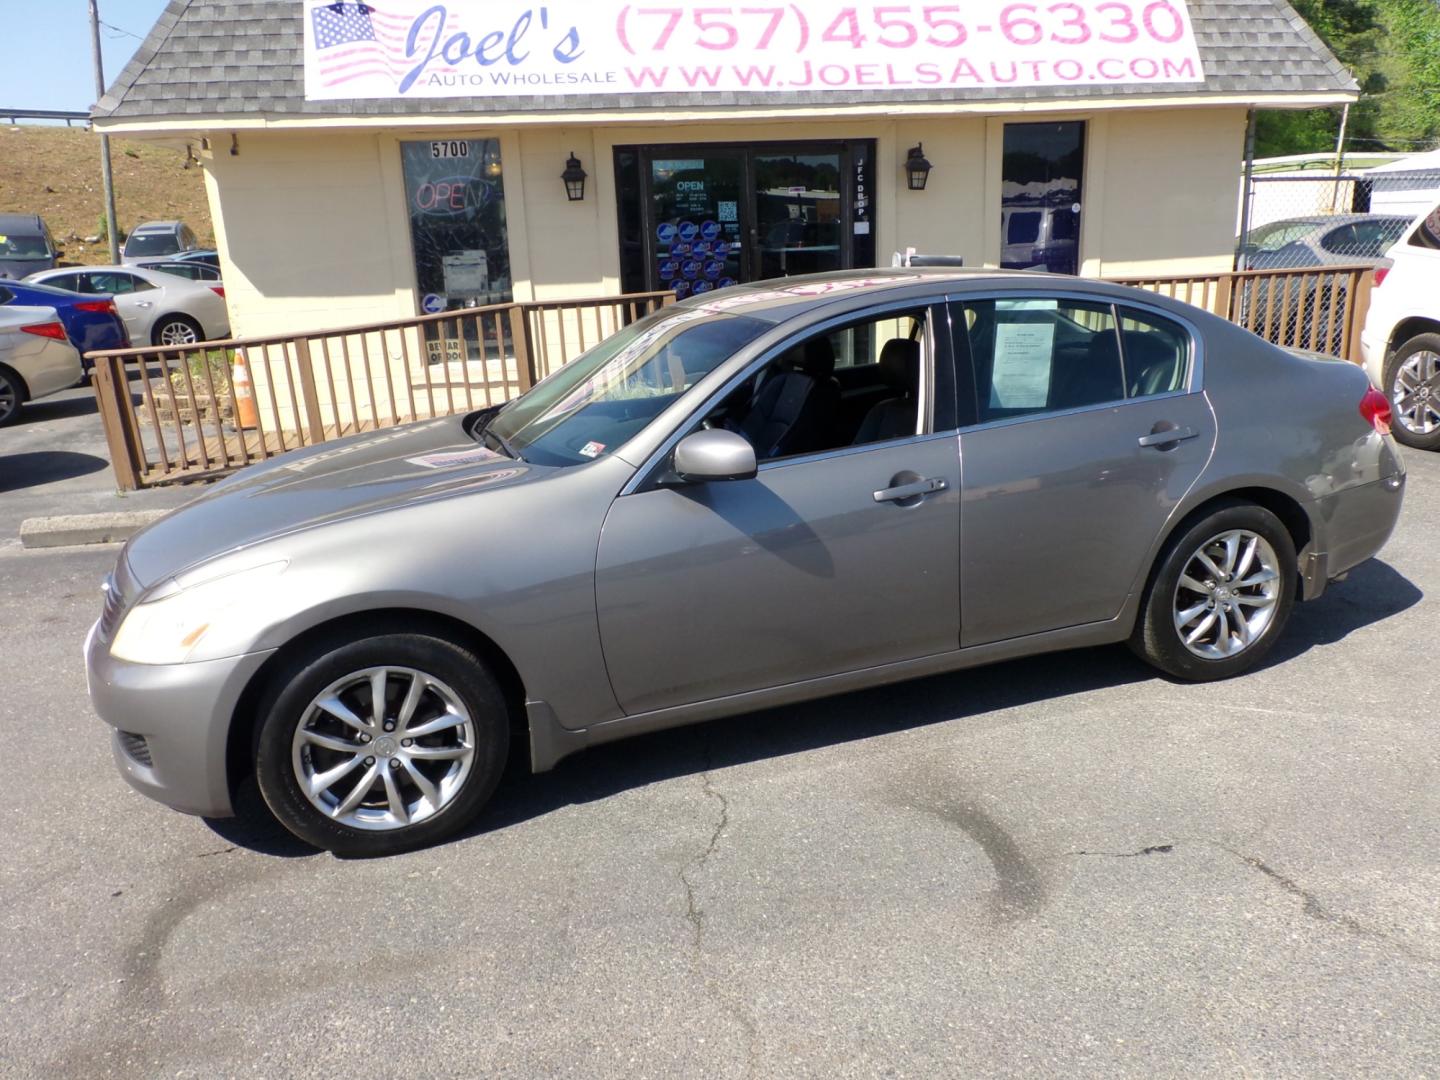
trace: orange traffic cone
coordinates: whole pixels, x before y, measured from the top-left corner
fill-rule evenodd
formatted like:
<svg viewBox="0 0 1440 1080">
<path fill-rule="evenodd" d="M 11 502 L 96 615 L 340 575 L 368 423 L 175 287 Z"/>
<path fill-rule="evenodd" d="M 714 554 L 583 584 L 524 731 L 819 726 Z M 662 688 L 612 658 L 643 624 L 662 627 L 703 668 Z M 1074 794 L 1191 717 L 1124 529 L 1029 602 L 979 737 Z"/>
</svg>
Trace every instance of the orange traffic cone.
<svg viewBox="0 0 1440 1080">
<path fill-rule="evenodd" d="M 259 427 L 258 411 L 253 395 L 248 369 L 241 351 L 235 350 L 231 379 L 235 402 L 235 422 L 238 429 L 254 429 Z"/>
</svg>

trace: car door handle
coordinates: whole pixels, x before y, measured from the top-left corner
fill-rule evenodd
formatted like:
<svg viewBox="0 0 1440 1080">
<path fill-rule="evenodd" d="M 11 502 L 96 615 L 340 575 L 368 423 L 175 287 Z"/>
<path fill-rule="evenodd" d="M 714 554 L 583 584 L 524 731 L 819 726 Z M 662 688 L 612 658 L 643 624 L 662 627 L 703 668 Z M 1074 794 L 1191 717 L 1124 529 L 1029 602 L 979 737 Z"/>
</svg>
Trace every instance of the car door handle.
<svg viewBox="0 0 1440 1080">
<path fill-rule="evenodd" d="M 901 501 L 944 490 L 948 487 L 944 478 L 926 478 L 873 492 L 874 502 Z"/>
<path fill-rule="evenodd" d="M 153 306 L 153 302 L 147 301 L 137 301 L 135 306 L 142 308 L 149 308 Z"/>
<path fill-rule="evenodd" d="M 1147 435 L 1139 437 L 1138 442 L 1140 447 L 1145 448 L 1163 446 L 1198 437 L 1199 432 L 1193 428 L 1187 427 L 1176 428 L 1154 431 Z"/>
</svg>

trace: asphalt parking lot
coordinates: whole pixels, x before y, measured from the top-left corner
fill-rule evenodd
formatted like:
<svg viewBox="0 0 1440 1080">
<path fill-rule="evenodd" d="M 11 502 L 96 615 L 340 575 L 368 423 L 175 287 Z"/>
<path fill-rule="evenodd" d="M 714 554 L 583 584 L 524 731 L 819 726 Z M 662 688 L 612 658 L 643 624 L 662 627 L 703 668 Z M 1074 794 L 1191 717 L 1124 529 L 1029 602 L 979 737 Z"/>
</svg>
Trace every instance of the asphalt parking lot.
<svg viewBox="0 0 1440 1080">
<path fill-rule="evenodd" d="M 261 817 L 212 823 L 176 814 L 129 791 L 112 768 L 105 730 L 89 711 L 79 650 L 115 548 L 0 552 L 5 827 L 0 837 L 0 1073 L 8 1077 L 384 1075 L 479 1077 L 1440 1076 L 1440 763 L 1434 595 L 1440 591 L 1440 458 L 1409 453 L 1410 489 L 1400 529 L 1382 556 L 1297 613 L 1271 664 L 1246 678 L 1200 687 L 1162 681 L 1117 647 L 1021 661 L 614 744 L 568 761 L 545 777 L 512 777 L 469 835 L 431 850 L 382 861 L 348 862 L 295 847 Z"/>
</svg>

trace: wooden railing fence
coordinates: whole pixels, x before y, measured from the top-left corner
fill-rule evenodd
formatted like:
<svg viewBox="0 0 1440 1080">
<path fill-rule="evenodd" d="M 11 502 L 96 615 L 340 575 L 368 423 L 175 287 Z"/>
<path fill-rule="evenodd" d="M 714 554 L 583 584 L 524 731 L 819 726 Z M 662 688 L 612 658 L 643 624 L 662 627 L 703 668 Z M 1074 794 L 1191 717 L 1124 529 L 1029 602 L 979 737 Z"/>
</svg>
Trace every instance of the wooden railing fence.
<svg viewBox="0 0 1440 1080">
<path fill-rule="evenodd" d="M 180 347 L 126 349 L 92 354 L 93 383 L 119 489 L 128 490 L 177 481 L 211 478 L 280 453 L 364 431 L 481 408 L 509 400 L 624 325 L 663 306 L 673 294 L 652 292 L 615 297 L 504 304 L 309 334 L 233 339 Z M 1274 343 L 1359 360 L 1359 333 L 1370 298 L 1371 268 L 1337 266 L 1311 269 L 1125 278 L 1116 280 L 1190 303 L 1242 325 Z"/>
</svg>

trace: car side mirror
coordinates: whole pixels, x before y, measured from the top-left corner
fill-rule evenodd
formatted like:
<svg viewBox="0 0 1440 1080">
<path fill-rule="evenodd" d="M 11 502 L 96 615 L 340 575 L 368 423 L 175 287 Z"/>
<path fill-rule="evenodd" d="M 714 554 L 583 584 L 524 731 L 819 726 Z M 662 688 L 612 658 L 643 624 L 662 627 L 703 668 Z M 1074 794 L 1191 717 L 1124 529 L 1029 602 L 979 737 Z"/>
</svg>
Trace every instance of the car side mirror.
<svg viewBox="0 0 1440 1080">
<path fill-rule="evenodd" d="M 750 479 L 757 474 L 757 461 L 754 449 L 744 437 L 734 432 L 718 428 L 697 431 L 680 440 L 674 452 L 674 471 L 683 481 L 696 482 Z"/>
</svg>

